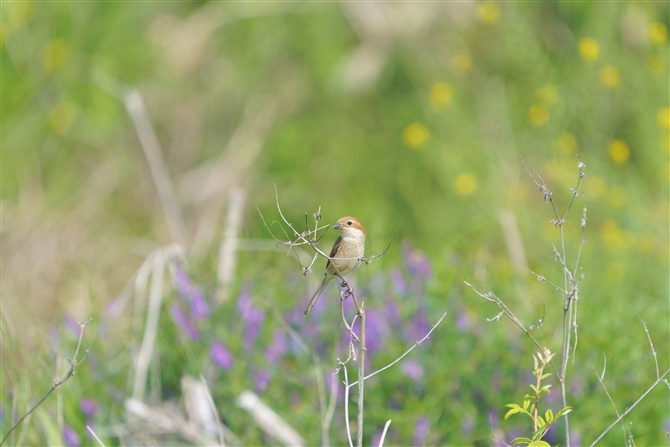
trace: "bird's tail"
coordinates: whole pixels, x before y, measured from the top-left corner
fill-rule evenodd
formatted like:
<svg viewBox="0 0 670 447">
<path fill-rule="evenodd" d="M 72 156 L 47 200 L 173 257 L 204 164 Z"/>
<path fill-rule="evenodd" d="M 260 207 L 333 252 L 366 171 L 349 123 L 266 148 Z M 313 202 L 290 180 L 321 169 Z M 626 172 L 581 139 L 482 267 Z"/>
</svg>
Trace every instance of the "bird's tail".
<svg viewBox="0 0 670 447">
<path fill-rule="evenodd" d="M 321 284 L 317 291 L 313 295 L 311 298 L 308 306 L 303 315 L 308 315 L 311 311 L 320 295 L 323 291 L 329 282 L 334 276 L 330 275 L 326 272 Z"/>
</svg>

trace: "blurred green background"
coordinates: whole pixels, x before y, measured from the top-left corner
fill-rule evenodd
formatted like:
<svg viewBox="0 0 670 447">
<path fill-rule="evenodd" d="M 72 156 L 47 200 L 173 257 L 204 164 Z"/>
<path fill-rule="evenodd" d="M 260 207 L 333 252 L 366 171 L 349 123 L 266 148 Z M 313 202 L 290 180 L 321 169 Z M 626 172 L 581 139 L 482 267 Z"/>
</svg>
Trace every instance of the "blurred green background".
<svg viewBox="0 0 670 447">
<path fill-rule="evenodd" d="M 300 315 L 321 275 L 324 261 L 318 260 L 312 276 L 303 279 L 298 264 L 275 248 L 254 206 L 270 221 L 277 219 L 274 184 L 285 215 L 298 226 L 320 207 L 326 224 L 344 215 L 357 215 L 368 230 L 367 253 L 380 253 L 394 235 L 388 254 L 353 275 L 377 319 L 379 348 L 370 355 L 373 370 L 390 362 L 423 335 L 444 311 L 449 313 L 428 344 L 414 351 L 407 362 L 378 376 L 367 389 L 366 443 L 378 438 L 386 419 L 393 419 L 386 445 L 492 445 L 492 431 L 508 440 L 531 431 L 521 418 L 503 422 L 504 404 L 520 401 L 530 382 L 534 346 L 507 321 L 486 323 L 498 310 L 464 287 L 463 280 L 496 292 L 529 326 L 547 312 L 536 337 L 554 352 L 560 351 L 561 296 L 529 274 L 527 268 L 560 282 L 560 266 L 553 260 L 552 245 L 560 242 L 551 210 L 521 166 L 521 159 L 545 179 L 560 209 L 565 210 L 578 177 L 576 153 L 586 165 L 586 176 L 565 228 L 568 259 L 574 264 L 585 197 L 588 212 L 579 313 L 579 345 L 568 375 L 573 444 L 590 443 L 616 416 L 591 367 L 600 371 L 607 356 L 606 384 L 620 411 L 633 403 L 656 378 L 651 351 L 635 308 L 648 325 L 662 372 L 670 365 L 669 255 L 670 101 L 668 66 L 668 4 L 628 2 L 441 3 L 153 2 L 2 2 L 2 98 L 2 434 L 50 385 L 77 341 L 66 323 L 93 317 L 83 343 L 91 351 L 76 375 L 45 403 L 17 443 L 91 444 L 85 425 L 94 425 L 108 445 L 185 442 L 171 435 L 113 431 L 128 422 L 122 406 L 130 391 L 134 354 L 142 335 L 143 307 L 129 304 L 116 313 L 108 307 L 132 294 L 135 273 L 152 251 L 179 239 L 188 249 L 182 280 L 204 295 L 210 311 L 196 322 L 198 333 L 185 336 L 174 307 L 185 293 L 168 288 L 158 336 L 160 364 L 154 372 L 152 403 L 179 402 L 181 375 L 206 373 L 222 418 L 245 445 L 274 444 L 233 401 L 243 389 L 253 389 L 312 445 L 322 441 L 313 359 L 290 342 L 268 360 L 273 341 L 285 336 L 273 309 L 313 345 L 327 371 L 344 355 L 334 291 L 330 289 L 313 321 Z M 145 156 L 122 98 L 131 89 L 138 89 L 156 132 L 184 222 L 181 238 L 169 228 Z M 229 300 L 216 305 L 218 255 L 228 199 L 235 186 L 245 191 L 240 253 Z M 663 445 L 670 430 L 668 391 L 659 387 L 629 417 L 637 445 Z M 333 444 L 346 443 L 341 401 L 330 434 Z M 232 355 L 232 366 L 211 354 L 216 344 Z M 603 440 L 603 446 L 622 443 L 618 427 Z M 335 236 L 331 230 L 321 243 L 327 251 Z M 565 445 L 561 429 L 550 440 Z M 560 403 L 555 391 L 549 406 L 556 410 Z M 241 309 L 239 295 L 252 303 Z"/>
</svg>

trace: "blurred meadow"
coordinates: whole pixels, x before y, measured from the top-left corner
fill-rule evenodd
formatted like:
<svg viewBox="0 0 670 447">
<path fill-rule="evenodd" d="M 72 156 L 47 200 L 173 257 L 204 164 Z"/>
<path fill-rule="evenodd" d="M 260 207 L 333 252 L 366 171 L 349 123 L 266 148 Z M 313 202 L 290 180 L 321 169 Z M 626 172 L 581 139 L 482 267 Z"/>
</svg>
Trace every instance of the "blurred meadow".
<svg viewBox="0 0 670 447">
<path fill-rule="evenodd" d="M 424 335 L 444 311 L 448 315 L 427 341 L 396 365 L 367 382 L 365 443 L 377 445 L 386 420 L 392 419 L 385 445 L 491 445 L 533 432 L 521 417 L 503 421 L 506 404 L 519 401 L 528 390 L 536 347 L 508 320 L 488 322 L 499 310 L 463 285 L 492 290 L 529 325 L 545 320 L 533 336 L 560 355 L 563 299 L 551 286 L 539 282 L 528 270 L 560 282 L 561 270 L 551 251 L 560 242 L 550 206 L 522 167 L 521 160 L 545 179 L 560 210 L 565 210 L 578 179 L 578 153 L 587 172 L 565 228 L 569 263 L 579 249 L 581 209 L 587 204 L 586 243 L 582 249 L 577 348 L 567 373 L 572 445 L 590 444 L 617 416 L 592 367 L 600 374 L 621 413 L 657 379 L 653 357 L 641 318 L 646 322 L 662 372 L 670 366 L 669 234 L 670 114 L 668 31 L 670 9 L 667 2 L 53 2 L 1 2 L 2 294 L 0 437 L 64 372 L 78 342 L 78 322 L 90 318 L 81 346 L 89 351 L 73 377 L 61 386 L 8 438 L 15 445 L 95 445 L 88 424 L 106 445 L 194 445 L 208 442 L 128 409 L 131 396 L 173 422 L 190 420 L 185 395 L 191 377 L 205 377 L 231 445 L 278 445 L 279 441 L 236 403 L 241 392 L 251 389 L 309 444 L 347 444 L 341 386 L 328 438 L 323 437 L 320 395 L 329 391 L 337 358 L 348 355 L 334 285 L 328 287 L 310 318 L 301 315 L 320 279 L 325 261 L 318 259 L 311 275 L 304 277 L 296 260 L 274 244 L 255 207 L 271 222 L 277 219 L 275 184 L 284 215 L 298 228 L 320 208 L 326 225 L 347 214 L 359 217 L 367 231 L 367 254 L 389 251 L 350 276 L 368 305 L 368 371 L 390 363 Z M 638 445 L 666 445 L 670 429 L 669 389 L 661 383 L 625 420 Z M 148 309 L 162 285 L 154 353 L 140 361 Z M 599 445 L 621 445 L 621 429 L 615 426 Z M 552 445 L 566 445 L 561 424 L 546 437 Z M 555 410 L 561 406 L 556 378 L 547 405 Z M 153 139 L 141 116 L 148 117 L 160 146 L 147 153 Z M 337 235 L 330 229 L 319 246 L 328 251 Z M 143 367 L 148 380 L 137 382 Z"/>
</svg>

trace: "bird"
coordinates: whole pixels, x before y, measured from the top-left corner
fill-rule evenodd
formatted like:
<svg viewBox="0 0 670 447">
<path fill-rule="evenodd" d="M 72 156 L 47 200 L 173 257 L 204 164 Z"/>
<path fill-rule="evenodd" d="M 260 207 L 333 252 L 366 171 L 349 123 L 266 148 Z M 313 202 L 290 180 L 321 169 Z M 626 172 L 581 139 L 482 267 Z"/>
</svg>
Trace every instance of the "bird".
<svg viewBox="0 0 670 447">
<path fill-rule="evenodd" d="M 346 216 L 339 219 L 332 228 L 341 232 L 336 240 L 329 255 L 329 259 L 326 265 L 324 276 L 320 286 L 312 296 L 304 315 L 308 315 L 311 311 L 315 303 L 329 282 L 335 278 L 342 278 L 342 275 L 359 266 L 364 254 L 364 250 L 366 234 L 363 226 L 358 218 L 351 216 Z"/>
</svg>

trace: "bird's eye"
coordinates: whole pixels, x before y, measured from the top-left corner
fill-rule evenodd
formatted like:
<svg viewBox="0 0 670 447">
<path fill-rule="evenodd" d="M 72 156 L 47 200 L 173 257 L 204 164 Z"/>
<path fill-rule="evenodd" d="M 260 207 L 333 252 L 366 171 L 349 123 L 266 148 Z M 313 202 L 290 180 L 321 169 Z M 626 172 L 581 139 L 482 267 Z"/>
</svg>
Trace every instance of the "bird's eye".
<svg viewBox="0 0 670 447">
<path fill-rule="evenodd" d="M 347 223 L 347 225 L 351 226 L 352 224 L 353 226 L 353 221 L 349 220 Z"/>
</svg>

